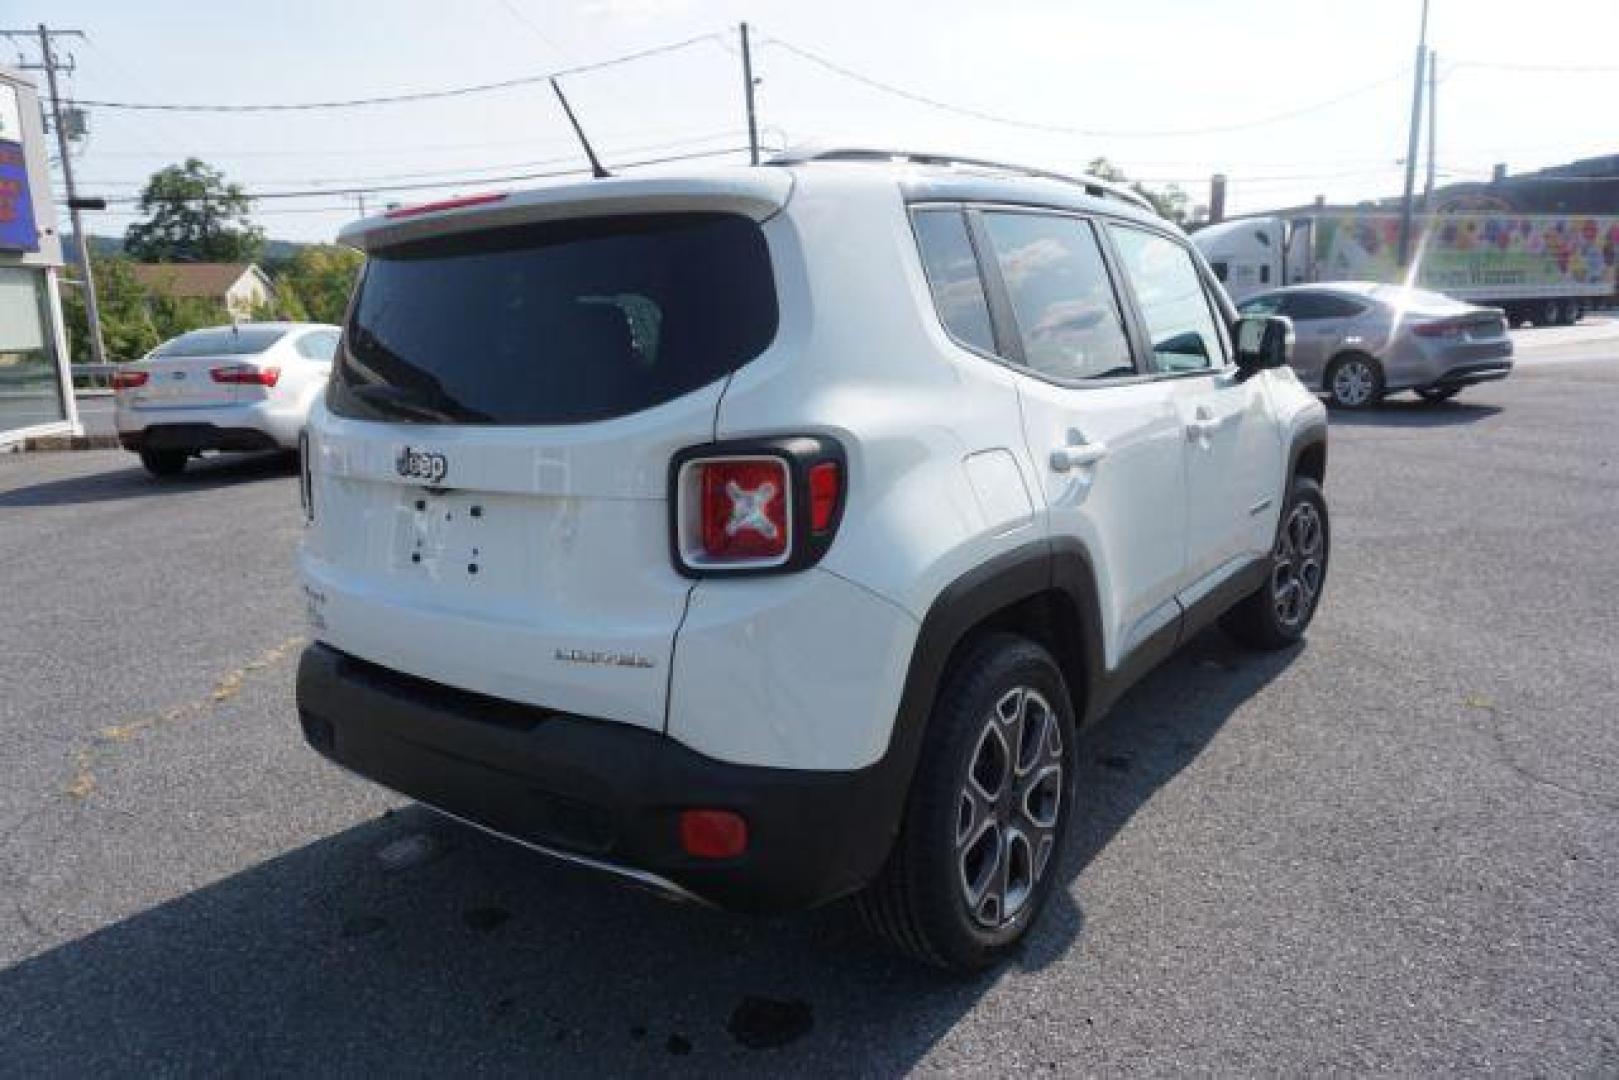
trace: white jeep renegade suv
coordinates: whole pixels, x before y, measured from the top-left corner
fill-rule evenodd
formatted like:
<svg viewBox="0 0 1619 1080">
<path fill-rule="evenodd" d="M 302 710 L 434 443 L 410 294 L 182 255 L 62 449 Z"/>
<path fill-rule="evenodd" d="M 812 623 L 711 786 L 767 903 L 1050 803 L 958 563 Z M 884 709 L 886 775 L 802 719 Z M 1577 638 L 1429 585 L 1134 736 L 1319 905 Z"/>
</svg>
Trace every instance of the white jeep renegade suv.
<svg viewBox="0 0 1619 1080">
<path fill-rule="evenodd" d="M 400 210 L 350 226 L 343 239 L 367 253 L 325 400 L 308 422 L 301 569 L 315 638 L 298 671 L 298 704 L 306 739 L 331 760 L 451 815 L 555 855 L 731 909 L 780 912 L 856 893 L 871 924 L 903 949 L 934 964 L 969 968 L 994 961 L 1027 931 L 1056 880 L 1074 798 L 1077 729 L 1099 717 L 1128 684 L 1217 617 L 1242 640 L 1273 649 L 1300 638 L 1322 593 L 1328 549 L 1323 408 L 1286 368 L 1286 320 L 1240 320 L 1185 237 L 1122 189 L 988 163 L 884 152 L 841 150 L 715 174 L 599 181 Z"/>
</svg>

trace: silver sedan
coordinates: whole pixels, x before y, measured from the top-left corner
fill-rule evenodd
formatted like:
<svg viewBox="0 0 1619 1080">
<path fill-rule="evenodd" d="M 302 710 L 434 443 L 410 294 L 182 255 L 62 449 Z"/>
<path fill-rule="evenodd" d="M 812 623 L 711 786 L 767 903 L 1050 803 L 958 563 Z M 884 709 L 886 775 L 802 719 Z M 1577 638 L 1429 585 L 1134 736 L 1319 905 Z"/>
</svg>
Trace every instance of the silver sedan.
<svg viewBox="0 0 1619 1080">
<path fill-rule="evenodd" d="M 1445 401 L 1469 385 L 1506 378 L 1512 369 L 1513 346 L 1501 310 L 1468 304 L 1430 291 L 1389 285 L 1351 282 L 1291 286 L 1252 296 L 1238 306 L 1244 315 L 1277 314 L 1291 318 L 1295 331 L 1294 367 L 1301 380 L 1343 408 L 1361 408 L 1374 404 L 1385 394 L 1410 389 L 1429 402 Z"/>
</svg>

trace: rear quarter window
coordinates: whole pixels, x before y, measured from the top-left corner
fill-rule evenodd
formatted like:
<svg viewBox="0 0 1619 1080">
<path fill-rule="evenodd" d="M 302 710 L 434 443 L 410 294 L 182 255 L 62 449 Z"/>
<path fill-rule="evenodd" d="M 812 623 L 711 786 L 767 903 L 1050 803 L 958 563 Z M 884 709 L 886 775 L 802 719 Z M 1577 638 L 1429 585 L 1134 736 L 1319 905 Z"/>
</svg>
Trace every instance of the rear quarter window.
<svg viewBox="0 0 1619 1080">
<path fill-rule="evenodd" d="M 913 215 L 914 228 L 925 271 L 940 320 L 956 341 L 988 353 L 996 351 L 987 298 L 963 214 L 959 209 L 917 210 Z"/>
<path fill-rule="evenodd" d="M 543 223 L 428 239 L 370 252 L 338 354 L 327 402 L 338 414 L 403 421 L 536 425 L 585 422 L 626 415 L 666 402 L 722 378 L 764 351 L 776 336 L 778 312 L 770 255 L 758 223 L 730 214 L 667 214 Z"/>
</svg>

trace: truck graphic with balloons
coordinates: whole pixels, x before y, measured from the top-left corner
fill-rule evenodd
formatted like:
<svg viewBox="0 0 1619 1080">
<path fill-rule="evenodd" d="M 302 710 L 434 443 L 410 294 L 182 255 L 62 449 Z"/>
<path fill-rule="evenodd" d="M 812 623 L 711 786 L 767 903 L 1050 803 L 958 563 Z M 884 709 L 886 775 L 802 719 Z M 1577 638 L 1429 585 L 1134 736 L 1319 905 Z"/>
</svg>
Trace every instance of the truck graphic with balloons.
<svg viewBox="0 0 1619 1080">
<path fill-rule="evenodd" d="M 1502 210 L 1471 210 L 1414 217 L 1410 266 L 1402 268 L 1398 262 L 1399 214 L 1385 210 L 1324 209 L 1236 219 L 1201 229 L 1192 238 L 1235 300 L 1279 285 L 1333 281 L 1404 282 L 1465 301 L 1501 307 L 1512 324 L 1566 325 L 1576 321 L 1589 309 L 1614 303 L 1619 262 L 1619 216 L 1521 213 Z"/>
</svg>

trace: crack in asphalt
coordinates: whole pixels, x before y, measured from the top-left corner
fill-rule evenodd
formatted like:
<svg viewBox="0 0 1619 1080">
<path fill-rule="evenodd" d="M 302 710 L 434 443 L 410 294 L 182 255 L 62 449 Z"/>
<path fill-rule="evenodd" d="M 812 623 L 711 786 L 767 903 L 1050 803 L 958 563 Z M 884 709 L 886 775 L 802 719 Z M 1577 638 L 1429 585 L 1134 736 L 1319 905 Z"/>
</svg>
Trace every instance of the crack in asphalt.
<svg viewBox="0 0 1619 1080">
<path fill-rule="evenodd" d="M 280 663 L 307 640 L 301 635 L 294 635 L 220 677 L 205 695 L 153 714 L 124 721 L 102 728 L 91 737 L 89 742 L 72 751 L 73 776 L 64 790 L 68 796 L 81 802 L 89 798 L 96 789 L 95 767 L 118 747 L 151 731 L 198 718 L 238 695 L 248 677 Z"/>
<path fill-rule="evenodd" d="M 1619 803 L 1600 794 L 1562 783 L 1540 774 L 1516 758 L 1502 729 L 1504 720 L 1501 711 L 1492 699 L 1479 694 L 1469 694 L 1463 700 L 1462 705 L 1469 710 L 1485 713 L 1488 717 L 1487 729 L 1502 761 L 1510 770 L 1534 784 L 1552 789 L 1572 797 L 1590 802 L 1612 811 L 1619 811 Z"/>
</svg>

